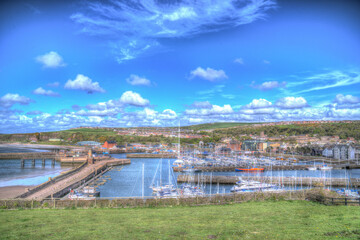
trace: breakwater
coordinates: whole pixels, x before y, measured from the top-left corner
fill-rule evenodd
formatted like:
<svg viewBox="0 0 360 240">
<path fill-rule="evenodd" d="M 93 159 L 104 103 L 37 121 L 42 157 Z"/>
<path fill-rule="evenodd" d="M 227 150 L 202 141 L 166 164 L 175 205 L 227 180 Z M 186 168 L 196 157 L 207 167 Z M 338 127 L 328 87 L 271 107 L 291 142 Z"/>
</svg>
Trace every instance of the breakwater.
<svg viewBox="0 0 360 240">
<path fill-rule="evenodd" d="M 305 177 L 269 177 L 247 176 L 240 177 L 244 180 L 248 180 L 257 181 L 265 183 L 270 183 L 279 185 L 296 186 L 303 186 L 318 187 L 325 186 L 344 187 L 348 186 L 350 181 L 351 186 L 356 188 L 360 188 L 360 179 L 358 178 L 344 179 L 346 178 L 327 178 Z M 180 183 L 187 182 L 194 183 L 198 183 L 200 182 L 208 184 L 210 183 L 215 184 L 235 184 L 239 180 L 239 176 L 220 176 L 198 175 L 179 175 L 176 180 Z"/>
<path fill-rule="evenodd" d="M 148 154 L 127 154 L 126 157 L 129 158 L 176 158 L 176 155 L 175 154 L 167 153 L 161 154 L 163 153 L 157 154 L 150 154 L 146 153 Z"/>
<path fill-rule="evenodd" d="M 250 168 L 247 166 L 207 166 L 205 167 L 196 167 L 196 169 L 206 172 L 228 172 L 235 171 L 236 168 Z M 311 166 L 309 165 L 286 165 L 282 166 L 274 166 L 268 167 L 270 166 L 263 166 L 264 170 L 268 171 L 272 170 L 276 171 L 277 170 L 307 170 L 307 167 Z M 180 172 L 184 170 L 184 168 L 180 167 L 173 167 L 173 171 L 176 172 Z"/>
<path fill-rule="evenodd" d="M 25 193 L 17 197 L 19 198 L 32 199 L 42 200 L 49 197 L 60 198 L 68 193 L 70 189 L 74 189 L 103 171 L 107 168 L 111 166 L 129 164 L 132 162 L 128 159 L 121 159 L 109 158 L 105 160 L 98 161 L 93 164 L 84 163 L 78 167 L 58 176 L 54 178 L 51 178 L 46 182 L 37 186 L 34 188 L 30 189 Z"/>
<path fill-rule="evenodd" d="M 244 168 L 246 169 L 250 167 L 248 166 L 206 166 L 202 167 L 198 166 L 200 167 L 195 167 L 195 169 L 200 170 L 204 172 L 231 172 L 235 171 L 236 168 Z M 307 170 L 308 167 L 313 167 L 313 165 L 279 165 L 277 166 L 261 166 L 262 169 L 263 167 L 265 171 L 272 171 L 291 170 Z M 332 167 L 335 169 L 356 169 L 360 168 L 360 165 L 351 164 L 351 165 L 346 164 L 343 164 L 339 165 L 327 165 Z M 182 167 L 173 167 L 173 171 L 176 172 L 181 172 L 185 169 Z"/>
<path fill-rule="evenodd" d="M 0 153 L 0 160 L 7 159 L 5 160 L 12 159 L 55 159 L 57 155 L 53 152 L 26 152 L 24 153 Z"/>
</svg>

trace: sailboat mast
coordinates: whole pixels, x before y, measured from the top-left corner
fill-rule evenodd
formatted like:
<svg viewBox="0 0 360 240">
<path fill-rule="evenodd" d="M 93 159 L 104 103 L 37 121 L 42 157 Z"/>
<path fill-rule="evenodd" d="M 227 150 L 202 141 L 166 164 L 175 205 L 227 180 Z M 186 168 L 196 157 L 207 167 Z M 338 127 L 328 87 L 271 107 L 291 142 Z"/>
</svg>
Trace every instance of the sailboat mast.
<svg viewBox="0 0 360 240">
<path fill-rule="evenodd" d="M 168 160 L 169 168 L 169 177 L 168 175 L 169 179 L 169 187 L 171 184 L 171 171 L 170 167 L 171 169 L 170 164 L 170 159 Z"/>
<path fill-rule="evenodd" d="M 142 165 L 142 198 L 144 198 L 144 162 Z"/>
<path fill-rule="evenodd" d="M 180 159 L 180 119 L 179 121 L 178 136 L 178 159 Z"/>
</svg>

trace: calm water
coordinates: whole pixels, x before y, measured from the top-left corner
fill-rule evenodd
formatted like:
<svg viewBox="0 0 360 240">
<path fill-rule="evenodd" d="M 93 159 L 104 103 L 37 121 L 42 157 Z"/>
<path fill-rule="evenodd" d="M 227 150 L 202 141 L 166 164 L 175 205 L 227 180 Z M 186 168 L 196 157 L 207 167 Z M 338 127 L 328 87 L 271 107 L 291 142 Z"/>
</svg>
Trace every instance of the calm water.
<svg viewBox="0 0 360 240">
<path fill-rule="evenodd" d="M 117 167 L 104 174 L 104 176 L 100 179 L 108 179 L 104 185 L 100 185 L 98 188 L 101 197 L 123 197 L 142 196 L 142 166 L 144 163 L 144 196 L 152 196 L 152 189 L 149 189 L 153 181 L 157 185 L 160 181 L 160 171 L 158 170 L 155 178 L 154 178 L 160 159 L 135 158 L 137 159 L 131 159 L 131 164 L 120 167 Z M 208 172 L 200 173 L 198 174 L 208 175 L 213 174 L 213 175 L 242 176 L 270 176 L 277 177 L 285 176 L 308 177 L 326 177 L 345 178 L 345 170 L 317 171 L 305 171 L 271 171 L 266 171 L 262 173 L 254 173 L 256 174 L 237 172 L 216 172 L 212 173 Z M 168 162 L 170 161 L 171 167 L 175 159 L 162 159 L 162 182 L 167 185 L 169 177 L 169 167 Z M 213 184 L 211 187 L 211 193 L 218 193 L 229 192 L 232 186 L 233 185 L 219 185 Z M 355 178 L 360 178 L 360 169 L 346 170 L 346 175 Z M 182 173 L 173 173 L 172 170 L 170 174 L 174 184 L 174 179 L 176 179 L 178 174 L 184 174 Z M 125 158 L 125 154 L 114 154 L 111 156 L 118 158 Z M 207 193 L 210 193 L 210 185 L 206 185 L 205 189 Z"/>
<path fill-rule="evenodd" d="M 159 163 L 161 159 L 136 158 L 138 159 L 132 159 L 132 164 L 117 167 L 106 173 L 100 179 L 107 179 L 106 183 L 98 187 L 102 197 L 121 197 L 142 196 L 142 164 L 144 164 L 144 196 L 152 196 L 151 184 L 154 183 L 155 185 L 160 183 L 160 170 Z M 53 177 L 58 175 L 62 172 L 70 168 L 68 167 L 61 167 L 57 161 L 54 167 L 51 164 L 51 160 L 47 160 L 44 168 L 41 160 L 37 160 L 34 168 L 30 160 L 26 161 L 24 168 L 21 168 L 21 160 L 0 160 L 0 187 L 18 185 L 37 185 L 47 181 L 49 177 Z M 323 177 L 344 178 L 345 176 L 353 178 L 360 178 L 360 169 L 355 169 L 351 170 L 343 170 L 319 171 L 266 171 L 262 173 L 223 172 L 216 172 L 212 173 L 206 172 L 198 174 L 208 175 L 247 176 L 270 176 L 277 177 L 282 176 L 289 177 L 293 176 L 300 177 Z M 168 163 L 170 160 L 171 167 L 175 159 L 162 159 L 161 183 L 168 183 L 169 179 L 169 167 Z M 218 185 L 215 184 L 211 186 L 211 193 L 221 193 L 230 191 L 232 185 Z M 15 148 L 0 148 L 0 152 L 24 152 L 45 151 L 39 150 Z M 170 171 L 171 180 L 174 184 L 177 175 L 183 173 L 173 173 L 171 168 Z M 113 157 L 120 158 L 125 158 L 126 154 L 113 154 Z M 205 189 L 207 193 L 210 193 L 210 185 L 206 185 Z"/>
<path fill-rule="evenodd" d="M 70 168 L 68 167 L 61 167 L 59 162 L 55 162 L 55 166 L 52 166 L 51 160 L 46 160 L 44 168 L 42 165 L 42 160 L 35 160 L 35 167 L 32 166 L 32 160 L 25 160 L 25 164 L 24 168 L 21 168 L 21 160 L 0 160 L 0 187 L 19 185 L 37 185 L 47 181 L 49 177 L 54 177 L 58 175 L 62 172 Z M 0 147 L 0 152 L 42 152 L 47 150 L 32 149 L 24 148 L 16 148 Z"/>
</svg>

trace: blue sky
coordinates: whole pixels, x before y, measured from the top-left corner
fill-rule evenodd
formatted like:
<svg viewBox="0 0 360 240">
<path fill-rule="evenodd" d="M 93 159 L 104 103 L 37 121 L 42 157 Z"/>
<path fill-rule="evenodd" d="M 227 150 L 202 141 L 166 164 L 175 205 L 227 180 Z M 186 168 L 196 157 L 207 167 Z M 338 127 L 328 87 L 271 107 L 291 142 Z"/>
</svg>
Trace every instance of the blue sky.
<svg viewBox="0 0 360 240">
<path fill-rule="evenodd" d="M 261 0 L 233 1 L 227 0 L 203 1 L 133 1 L 44 1 L 35 0 L 2 2 L 0 13 L 0 125 L 0 133 L 48 131 L 84 126 L 132 127 L 137 126 L 177 126 L 179 122 L 183 125 L 222 121 L 243 122 L 302 120 L 331 120 L 360 119 L 360 26 L 359 2 L 355 1 L 279 1 Z"/>
</svg>

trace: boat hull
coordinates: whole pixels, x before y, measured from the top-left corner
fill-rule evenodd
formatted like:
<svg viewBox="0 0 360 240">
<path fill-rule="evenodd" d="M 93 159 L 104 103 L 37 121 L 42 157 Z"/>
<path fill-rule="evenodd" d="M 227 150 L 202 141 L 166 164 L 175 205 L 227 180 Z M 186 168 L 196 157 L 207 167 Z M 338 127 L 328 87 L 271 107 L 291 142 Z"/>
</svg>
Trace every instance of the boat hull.
<svg viewBox="0 0 360 240">
<path fill-rule="evenodd" d="M 235 171 L 238 172 L 263 172 L 264 170 L 264 168 L 235 168 Z"/>
</svg>

